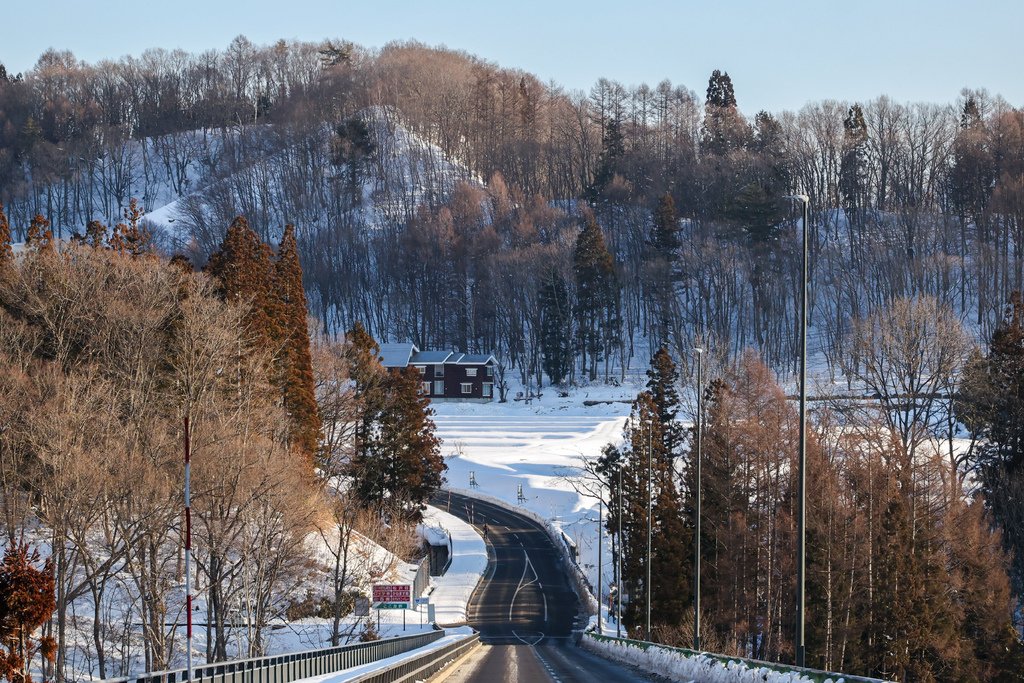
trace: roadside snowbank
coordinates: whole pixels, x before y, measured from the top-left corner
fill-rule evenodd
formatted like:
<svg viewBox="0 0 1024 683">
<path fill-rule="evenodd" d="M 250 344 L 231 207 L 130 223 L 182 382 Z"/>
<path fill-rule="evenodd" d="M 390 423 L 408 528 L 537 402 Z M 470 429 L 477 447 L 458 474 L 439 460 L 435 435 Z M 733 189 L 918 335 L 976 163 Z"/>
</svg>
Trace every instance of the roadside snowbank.
<svg viewBox="0 0 1024 683">
<path fill-rule="evenodd" d="M 432 590 L 429 595 L 431 603 L 435 604 L 435 619 L 439 625 L 465 624 L 467 619 L 467 606 L 471 596 L 487 567 L 487 553 L 485 543 L 478 533 L 466 522 L 440 509 L 428 506 L 424 516 L 421 533 L 425 538 L 447 542 L 450 534 L 452 560 L 444 576 L 431 577 Z"/>
<path fill-rule="evenodd" d="M 852 678 L 839 676 L 811 677 L 795 671 L 782 672 L 766 667 L 752 666 L 747 663 L 735 660 L 725 662 L 704 654 L 689 655 L 677 650 L 652 645 L 644 648 L 621 642 L 602 640 L 591 637 L 584 637 L 581 642 L 582 646 L 600 656 L 626 663 L 673 680 L 692 680 L 704 683 L 843 683 L 847 681 L 863 681 L 872 679 Z"/>
</svg>

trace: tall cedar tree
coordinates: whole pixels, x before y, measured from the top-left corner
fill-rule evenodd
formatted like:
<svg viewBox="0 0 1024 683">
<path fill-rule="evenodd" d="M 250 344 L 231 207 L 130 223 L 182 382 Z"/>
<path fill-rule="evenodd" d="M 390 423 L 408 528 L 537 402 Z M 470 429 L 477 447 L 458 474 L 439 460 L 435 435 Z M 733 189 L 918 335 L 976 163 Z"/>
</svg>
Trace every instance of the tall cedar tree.
<svg viewBox="0 0 1024 683">
<path fill-rule="evenodd" d="M 859 225 L 862 220 L 862 210 L 866 207 L 868 199 L 867 155 L 868 131 L 863 112 L 859 104 L 853 104 L 849 109 L 844 121 L 843 153 L 840 165 L 839 187 L 848 220 Z"/>
<path fill-rule="evenodd" d="M 606 349 L 608 341 L 618 334 L 618 284 L 612 257 L 607 248 L 602 231 L 593 213 L 589 211 L 585 215 L 584 226 L 577 238 L 574 253 L 574 272 L 577 288 L 577 333 L 582 356 L 581 363 L 582 370 L 589 373 L 589 378 L 594 381 L 597 377 L 597 364 L 602 351 Z"/>
<path fill-rule="evenodd" d="M 727 72 L 714 70 L 709 79 L 705 104 L 705 114 L 702 131 L 702 146 L 705 151 L 714 156 L 724 156 L 743 147 L 747 136 L 747 125 L 738 111 L 732 82 Z"/>
<path fill-rule="evenodd" d="M 290 420 L 290 441 L 308 455 L 317 453 L 321 425 L 317 410 L 307 317 L 307 308 L 294 226 L 288 224 L 285 229 L 274 268 L 274 293 L 280 300 L 280 322 L 282 334 L 282 342 L 279 364 L 283 382 L 284 405 Z"/>
<path fill-rule="evenodd" d="M 16 683 L 32 683 L 31 672 L 32 662 L 37 652 L 52 663 L 56 653 L 56 645 L 53 639 L 47 636 L 39 638 L 34 637 L 35 632 L 49 620 L 55 609 L 54 576 L 49 559 L 40 570 L 37 566 L 40 556 L 25 544 L 15 543 L 8 545 L 0 571 L 0 678 Z"/>
<path fill-rule="evenodd" d="M 609 513 L 606 527 L 613 535 L 618 533 L 620 515 L 622 520 L 622 537 L 617 539 L 617 552 L 622 554 L 623 617 L 634 635 L 643 636 L 646 620 L 647 592 L 647 502 L 650 489 L 652 502 L 651 575 L 651 617 L 653 630 L 671 629 L 679 624 L 690 604 L 691 593 L 688 589 L 690 578 L 691 539 L 685 524 L 671 465 L 664 451 L 657 408 L 650 393 L 645 391 L 637 396 L 624 432 L 627 448 L 606 447 L 596 470 L 609 484 Z"/>
<path fill-rule="evenodd" d="M 571 341 L 572 335 L 572 314 L 570 306 L 568 289 L 564 278 L 558 272 L 552 272 L 542 285 L 539 294 L 539 300 L 541 316 L 541 330 L 542 362 L 544 371 L 553 385 L 561 385 L 569 374 L 573 358 Z"/>
<path fill-rule="evenodd" d="M 675 296 L 675 286 L 680 277 L 676 265 L 677 253 L 680 245 L 679 240 L 678 216 L 672 196 L 667 193 L 662 196 L 653 214 L 653 228 L 649 246 L 649 255 L 645 267 L 648 277 L 648 283 L 657 318 L 657 330 L 653 334 L 655 341 L 663 343 L 668 342 L 670 321 L 674 318 L 673 311 Z"/>
<path fill-rule="evenodd" d="M 1013 294 L 1003 318 L 992 334 L 987 355 L 976 356 L 968 363 L 955 405 L 958 418 L 979 441 L 972 452 L 972 463 L 980 475 L 981 487 L 994 518 L 1002 526 L 1004 543 L 1013 557 L 1012 577 L 1016 596 L 1024 597 L 1024 507 L 1020 502 L 1024 487 L 1024 300 L 1019 292 Z"/>
<path fill-rule="evenodd" d="M 679 238 L 679 222 L 674 200 L 671 194 L 667 193 L 662 196 L 654 213 L 653 220 L 653 232 L 651 242 L 654 252 L 671 263 L 675 260 L 676 253 L 680 245 Z"/>
<path fill-rule="evenodd" d="M 394 513 L 414 520 L 419 518 L 423 503 L 443 482 L 443 474 L 447 467 L 440 452 L 440 440 L 435 436 L 429 399 L 420 393 L 420 373 L 413 367 L 391 371 L 385 371 L 378 360 L 379 346 L 358 322 L 347 335 L 350 372 L 356 386 L 356 396 L 361 414 L 356 432 L 355 451 L 348 468 L 355 494 L 363 504 L 385 507 Z"/>
<path fill-rule="evenodd" d="M 681 405 L 677 387 L 679 376 L 678 370 L 666 347 L 662 346 L 652 357 L 650 367 L 647 372 L 647 389 L 651 396 L 655 406 L 662 439 L 662 450 L 669 463 L 682 455 L 686 432 L 677 420 Z"/>
<path fill-rule="evenodd" d="M 612 184 L 624 156 L 625 156 L 624 137 L 622 130 L 622 121 L 616 116 L 609 119 L 605 127 L 602 142 L 602 146 L 595 173 L 594 179 L 586 194 L 588 200 L 595 204 L 599 203 L 603 198 L 604 191 Z"/>
<path fill-rule="evenodd" d="M 959 132 L 953 142 L 953 163 L 949 179 L 952 204 L 962 223 L 972 221 L 977 225 L 982 221 L 997 180 L 997 163 L 991 152 L 987 130 L 975 100 L 972 96 L 965 103 L 961 116 Z"/>
<path fill-rule="evenodd" d="M 233 220 L 218 251 L 211 255 L 206 270 L 219 282 L 221 295 L 225 300 L 238 304 L 245 302 L 250 303 L 245 319 L 246 329 L 260 347 L 276 353 L 281 339 L 280 320 L 273 294 L 274 272 L 271 249 L 259 239 L 244 217 L 240 216 Z"/>
</svg>

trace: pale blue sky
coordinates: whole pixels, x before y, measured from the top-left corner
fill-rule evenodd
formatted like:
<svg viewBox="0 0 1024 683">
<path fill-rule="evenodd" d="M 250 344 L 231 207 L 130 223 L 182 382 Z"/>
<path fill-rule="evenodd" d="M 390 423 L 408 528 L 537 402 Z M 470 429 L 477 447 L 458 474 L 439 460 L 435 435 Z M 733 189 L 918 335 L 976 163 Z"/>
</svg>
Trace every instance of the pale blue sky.
<svg viewBox="0 0 1024 683">
<path fill-rule="evenodd" d="M 464 50 L 499 64 L 523 69 L 572 89 L 588 89 L 601 76 L 627 84 L 656 83 L 665 78 L 704 94 L 709 74 L 716 67 L 730 72 L 741 111 L 798 109 L 805 103 L 829 98 L 864 102 L 884 93 L 899 101 L 954 102 L 963 87 L 986 88 L 1005 97 L 1013 106 L 1024 106 L 1024 0 L 865 0 L 834 2 L 827 0 L 652 0 L 579 2 L 524 0 L 503 3 L 381 0 L 248 0 L 244 2 L 177 0 L 151 2 L 111 0 L 13 0 L 0 14 L 0 59 L 12 73 L 27 70 L 46 47 L 69 49 L 87 62 L 139 53 L 148 47 L 182 48 L 191 51 L 225 47 L 238 33 L 261 45 L 280 38 L 311 40 L 340 37 L 371 48 L 393 40 L 414 38 L 426 43 Z"/>
</svg>

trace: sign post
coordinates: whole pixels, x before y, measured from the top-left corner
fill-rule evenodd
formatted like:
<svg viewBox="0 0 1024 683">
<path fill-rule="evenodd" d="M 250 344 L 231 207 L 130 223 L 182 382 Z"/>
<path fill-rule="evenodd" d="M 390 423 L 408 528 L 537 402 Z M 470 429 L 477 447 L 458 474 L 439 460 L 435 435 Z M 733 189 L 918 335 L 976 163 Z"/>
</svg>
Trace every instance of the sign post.
<svg viewBox="0 0 1024 683">
<path fill-rule="evenodd" d="M 377 584 L 372 586 L 372 600 L 379 609 L 410 609 L 412 605 L 412 586 L 407 584 Z"/>
<path fill-rule="evenodd" d="M 421 618 L 421 628 L 423 625 L 424 611 L 420 606 L 429 606 L 429 597 L 416 597 L 415 602 L 416 606 Z"/>
</svg>

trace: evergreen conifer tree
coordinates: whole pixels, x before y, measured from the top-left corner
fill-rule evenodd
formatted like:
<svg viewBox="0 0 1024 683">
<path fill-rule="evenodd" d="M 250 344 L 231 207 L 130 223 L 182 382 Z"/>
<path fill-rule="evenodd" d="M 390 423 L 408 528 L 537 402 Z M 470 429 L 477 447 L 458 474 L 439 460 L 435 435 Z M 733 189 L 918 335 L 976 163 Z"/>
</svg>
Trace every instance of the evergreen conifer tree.
<svg viewBox="0 0 1024 683">
<path fill-rule="evenodd" d="M 972 463 L 979 473 L 982 492 L 995 520 L 1003 528 L 1003 540 L 1013 559 L 1011 575 L 1015 594 L 1019 597 L 1024 595 L 1024 506 L 1020 503 L 1024 488 L 1024 357 L 1024 299 L 1019 292 L 1013 294 L 1003 318 L 992 334 L 987 355 L 976 356 L 968 363 L 954 406 L 958 418 L 978 440 L 972 454 Z"/>
<path fill-rule="evenodd" d="M 205 270 L 217 279 L 221 295 L 226 301 L 249 305 L 244 321 L 248 331 L 261 347 L 277 353 L 281 335 L 273 292 L 274 270 L 271 259 L 272 250 L 258 238 L 244 217 L 240 216 L 233 220 L 218 251 L 211 255 Z"/>
<path fill-rule="evenodd" d="M 346 472 L 352 479 L 353 492 L 363 505 L 384 507 L 395 514 L 418 520 L 424 502 L 443 482 L 443 473 L 447 469 L 440 451 L 440 442 L 435 435 L 429 398 L 420 393 L 420 374 L 413 368 L 389 371 L 380 366 L 379 346 L 359 322 L 346 335 L 350 376 L 355 383 L 359 417 L 356 429 L 354 451 Z"/>
<path fill-rule="evenodd" d="M 39 555 L 25 544 L 11 543 L 7 547 L 0 571 L 0 678 L 19 683 L 31 683 L 34 657 L 38 653 L 51 662 L 55 660 L 56 642 L 50 636 L 36 637 L 36 633 L 51 617 L 55 609 L 54 577 L 51 563 L 47 560 L 42 569 L 35 567 L 39 562 Z"/>
<path fill-rule="evenodd" d="M 540 288 L 539 301 L 541 312 L 541 342 L 543 357 L 542 361 L 543 369 L 552 384 L 561 386 L 571 370 L 572 358 L 571 331 L 572 317 L 567 286 L 563 277 L 558 272 L 552 272 Z"/>
<path fill-rule="evenodd" d="M 723 156 L 744 146 L 748 135 L 747 125 L 738 111 L 733 85 L 728 73 L 715 69 L 709 79 L 705 103 L 705 114 L 702 132 L 702 146 L 710 155 Z"/>
<path fill-rule="evenodd" d="M 600 203 L 603 197 L 603 193 L 613 181 L 625 154 L 624 137 L 621 129 L 623 125 L 617 115 L 607 120 L 602 140 L 602 149 L 598 161 L 594 179 L 587 191 L 586 196 L 589 201 L 594 204 Z"/>
<path fill-rule="evenodd" d="M 665 193 L 660 199 L 654 214 L 652 245 L 656 254 L 670 263 L 674 262 L 679 245 L 679 220 L 674 201 L 670 193 Z"/>
<path fill-rule="evenodd" d="M 577 331 L 584 369 L 592 380 L 597 379 L 597 364 L 602 352 L 607 354 L 611 345 L 617 341 L 620 324 L 618 317 L 618 283 L 612 257 L 605 244 L 603 233 L 592 212 L 586 212 L 584 226 L 577 238 L 574 254 L 574 272 L 577 288 Z"/>
<path fill-rule="evenodd" d="M 860 104 L 852 104 L 844 121 L 843 155 L 840 164 L 840 173 L 839 184 L 844 206 L 850 221 L 857 223 L 862 220 L 861 214 L 866 205 L 867 197 L 867 179 L 866 175 L 868 130 Z"/>
<path fill-rule="evenodd" d="M 666 347 L 662 345 L 651 359 L 651 365 L 647 372 L 648 381 L 646 385 L 654 404 L 662 438 L 662 450 L 669 464 L 682 455 L 686 432 L 677 420 L 681 404 L 677 388 L 679 376 L 677 366 L 673 361 Z"/>
<path fill-rule="evenodd" d="M 291 421 L 290 429 L 292 443 L 297 446 L 307 455 L 311 457 L 317 452 L 320 432 L 320 422 L 317 411 L 307 318 L 307 308 L 294 226 L 287 225 L 279 248 L 278 257 L 274 265 L 274 293 L 280 302 L 279 309 L 282 334 L 282 345 L 278 363 L 283 382 L 284 404 Z"/>
</svg>

